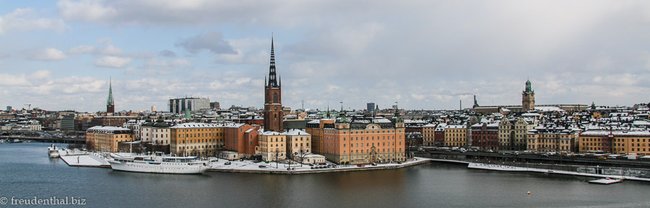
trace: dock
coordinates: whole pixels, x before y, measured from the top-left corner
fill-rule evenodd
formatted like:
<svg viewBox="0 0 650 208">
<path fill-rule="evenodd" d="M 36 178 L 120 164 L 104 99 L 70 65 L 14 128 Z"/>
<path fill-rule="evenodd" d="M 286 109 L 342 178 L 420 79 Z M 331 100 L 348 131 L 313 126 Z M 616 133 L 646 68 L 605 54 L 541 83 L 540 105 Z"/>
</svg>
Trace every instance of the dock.
<svg viewBox="0 0 650 208">
<path fill-rule="evenodd" d="M 104 157 L 97 153 L 86 153 L 84 154 L 75 154 L 61 155 L 60 157 L 68 166 L 75 167 L 89 167 L 106 168 L 110 168 L 110 164 L 109 164 Z"/>
<path fill-rule="evenodd" d="M 308 165 L 293 164 L 290 170 L 288 164 L 277 164 L 278 169 L 274 162 L 268 164 L 263 162 L 255 163 L 252 161 L 233 161 L 221 160 L 213 164 L 211 168 L 207 171 L 214 172 L 239 173 L 270 174 L 283 174 L 287 175 L 304 174 L 332 173 L 337 172 L 348 172 L 361 171 L 397 169 L 425 164 L 429 164 L 432 160 L 428 158 L 413 158 L 407 162 L 358 166 L 352 165 L 336 165 L 336 167 L 317 168 L 313 169 Z M 226 162 L 230 162 L 230 165 L 225 165 Z"/>
<path fill-rule="evenodd" d="M 568 175 L 572 176 L 576 176 L 589 177 L 611 179 L 605 182 L 613 183 L 621 182 L 623 179 L 628 180 L 639 181 L 650 182 L 650 178 L 645 178 L 629 176 L 611 175 L 596 174 L 588 173 L 584 173 L 572 171 L 554 170 L 548 169 L 532 168 L 512 166 L 495 164 L 475 163 L 470 163 L 466 168 L 473 169 L 477 169 L 498 171 L 515 172 L 527 172 L 549 174 Z M 599 181 L 598 183 L 603 184 L 601 183 L 606 181 L 604 179 L 594 180 L 595 181 Z M 619 180 L 620 181 L 612 182 L 615 180 Z"/>
<path fill-rule="evenodd" d="M 616 179 L 607 178 L 603 178 L 603 179 L 590 180 L 589 183 L 595 184 L 608 185 L 622 182 L 624 180 L 620 178 Z"/>
</svg>

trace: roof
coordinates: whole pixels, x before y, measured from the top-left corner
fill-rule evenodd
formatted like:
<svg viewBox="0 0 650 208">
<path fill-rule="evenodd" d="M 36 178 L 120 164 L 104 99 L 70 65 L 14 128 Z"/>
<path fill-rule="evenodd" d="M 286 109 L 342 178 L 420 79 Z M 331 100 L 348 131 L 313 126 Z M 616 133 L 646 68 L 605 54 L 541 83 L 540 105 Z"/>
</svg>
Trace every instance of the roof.
<svg viewBox="0 0 650 208">
<path fill-rule="evenodd" d="M 618 131 L 598 130 L 589 130 L 579 134 L 582 136 L 606 136 L 610 135 L 610 133 L 614 136 L 650 136 L 650 132 L 648 131 L 624 131 L 616 130 Z"/>
<path fill-rule="evenodd" d="M 262 135 L 271 136 L 284 135 L 284 133 L 281 133 L 273 131 L 265 131 L 260 134 Z"/>
<path fill-rule="evenodd" d="M 111 126 L 95 126 L 88 129 L 89 130 L 101 130 L 114 131 L 129 130 L 131 129 L 121 127 Z"/>
<path fill-rule="evenodd" d="M 283 133 L 286 135 L 294 136 L 301 135 L 309 135 L 306 131 L 298 129 L 292 129 Z"/>
<path fill-rule="evenodd" d="M 210 128 L 221 127 L 224 125 L 209 123 L 183 123 L 172 127 L 170 128 L 176 128 L 174 129 L 183 128 Z"/>
</svg>

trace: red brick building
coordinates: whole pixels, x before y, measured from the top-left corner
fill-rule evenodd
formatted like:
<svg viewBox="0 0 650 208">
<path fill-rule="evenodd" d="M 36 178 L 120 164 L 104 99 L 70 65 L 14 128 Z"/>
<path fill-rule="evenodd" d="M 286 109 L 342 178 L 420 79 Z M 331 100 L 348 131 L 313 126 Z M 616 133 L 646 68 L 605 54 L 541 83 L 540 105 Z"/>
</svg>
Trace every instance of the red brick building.
<svg viewBox="0 0 650 208">
<path fill-rule="evenodd" d="M 486 122 L 482 124 L 476 124 L 471 126 L 471 130 L 472 146 L 478 147 L 482 150 L 492 150 L 497 151 L 499 147 L 498 128 L 498 123 L 487 124 Z"/>
<path fill-rule="evenodd" d="M 237 152 L 240 156 L 245 157 L 249 157 L 255 155 L 255 148 L 258 144 L 258 137 L 260 126 L 255 125 L 241 124 L 235 124 L 228 126 L 224 127 L 224 145 L 226 150 Z"/>
</svg>

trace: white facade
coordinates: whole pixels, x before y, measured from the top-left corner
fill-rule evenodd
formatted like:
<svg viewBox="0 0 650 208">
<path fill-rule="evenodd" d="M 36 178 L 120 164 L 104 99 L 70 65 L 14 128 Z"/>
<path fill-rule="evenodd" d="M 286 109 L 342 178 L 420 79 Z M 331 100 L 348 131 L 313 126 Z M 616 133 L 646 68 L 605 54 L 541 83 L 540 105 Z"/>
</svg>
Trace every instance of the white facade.
<svg viewBox="0 0 650 208">
<path fill-rule="evenodd" d="M 134 140 L 141 140 L 140 136 L 141 128 L 141 127 L 144 122 L 143 120 L 130 120 L 123 124 L 124 129 L 125 128 L 127 128 L 132 130 L 134 134 Z"/>
<path fill-rule="evenodd" d="M 150 142 L 153 144 L 165 145 L 169 145 L 170 143 L 170 129 L 171 128 L 167 127 L 142 126 L 141 129 L 140 135 L 140 139 L 144 142 Z"/>
</svg>

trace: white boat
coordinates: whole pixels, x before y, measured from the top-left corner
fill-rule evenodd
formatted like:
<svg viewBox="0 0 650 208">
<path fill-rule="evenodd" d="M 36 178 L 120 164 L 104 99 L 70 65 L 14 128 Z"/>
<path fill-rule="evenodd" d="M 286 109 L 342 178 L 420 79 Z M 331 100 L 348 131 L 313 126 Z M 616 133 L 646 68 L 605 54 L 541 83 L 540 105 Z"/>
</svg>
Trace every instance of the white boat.
<svg viewBox="0 0 650 208">
<path fill-rule="evenodd" d="M 110 154 L 112 159 L 108 160 L 113 170 L 130 172 L 151 173 L 174 174 L 203 174 L 209 167 L 209 161 L 198 160 L 198 157 L 177 157 L 157 155 L 150 155 L 144 156 L 140 155 L 136 155 Z"/>
<path fill-rule="evenodd" d="M 48 147 L 48 156 L 51 158 L 59 158 L 61 156 L 59 152 L 59 149 L 54 145 L 50 145 L 52 146 Z"/>
</svg>

